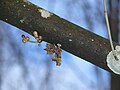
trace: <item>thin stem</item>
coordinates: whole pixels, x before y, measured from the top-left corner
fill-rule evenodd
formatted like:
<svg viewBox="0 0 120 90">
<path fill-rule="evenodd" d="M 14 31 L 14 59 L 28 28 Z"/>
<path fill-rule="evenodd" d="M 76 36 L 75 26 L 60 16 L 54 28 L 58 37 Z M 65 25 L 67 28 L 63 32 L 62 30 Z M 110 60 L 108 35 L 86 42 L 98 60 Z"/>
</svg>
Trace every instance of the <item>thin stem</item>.
<svg viewBox="0 0 120 90">
<path fill-rule="evenodd" d="M 108 15 L 106 5 L 106 0 L 104 0 L 104 10 L 105 16 L 107 27 L 109 37 L 110 41 L 111 48 L 113 53 L 113 55 L 115 58 L 116 59 L 117 59 L 114 48 L 111 35 L 109 22 L 108 17 Z"/>
<path fill-rule="evenodd" d="M 35 43 L 40 44 L 38 42 L 34 41 L 27 41 L 31 43 Z"/>
</svg>

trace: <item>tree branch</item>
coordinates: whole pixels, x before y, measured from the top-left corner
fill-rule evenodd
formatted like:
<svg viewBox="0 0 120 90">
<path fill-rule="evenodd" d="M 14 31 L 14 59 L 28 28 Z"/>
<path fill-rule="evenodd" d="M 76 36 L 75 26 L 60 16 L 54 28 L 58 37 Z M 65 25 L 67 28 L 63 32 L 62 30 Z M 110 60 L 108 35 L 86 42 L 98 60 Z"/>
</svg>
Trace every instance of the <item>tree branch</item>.
<svg viewBox="0 0 120 90">
<path fill-rule="evenodd" d="M 43 40 L 47 42 L 56 44 L 58 43 L 62 45 L 62 49 L 63 49 L 75 55 L 104 69 L 110 72 L 113 72 L 107 67 L 106 63 L 106 59 L 107 55 L 111 50 L 109 40 L 108 40 L 89 31 L 70 22 L 54 14 L 47 18 L 44 18 L 42 17 L 40 12 L 38 11 L 43 8 L 41 8 L 30 3 L 26 2 L 23 2 L 26 0 L 1 0 L 0 3 L 0 18 L 1 20 L 6 22 L 21 29 L 26 32 L 32 35 L 33 31 L 37 31 L 43 38 Z M 114 43 L 114 47 L 116 45 L 118 45 Z"/>
</svg>

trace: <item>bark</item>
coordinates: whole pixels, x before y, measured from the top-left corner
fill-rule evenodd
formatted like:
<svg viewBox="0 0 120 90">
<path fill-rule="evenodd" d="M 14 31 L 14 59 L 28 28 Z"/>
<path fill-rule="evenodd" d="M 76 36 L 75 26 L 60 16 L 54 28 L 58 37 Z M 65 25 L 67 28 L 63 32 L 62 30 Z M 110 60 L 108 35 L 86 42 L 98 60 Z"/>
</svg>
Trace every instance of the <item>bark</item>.
<svg viewBox="0 0 120 90">
<path fill-rule="evenodd" d="M 21 29 L 26 32 L 32 35 L 33 31 L 38 31 L 39 35 L 41 35 L 42 36 L 44 41 L 51 43 L 57 44 L 58 43 L 62 45 L 62 49 L 63 49 L 81 58 L 98 66 L 110 72 L 113 72 L 107 67 L 106 62 L 106 58 L 108 54 L 111 50 L 109 42 L 110 41 L 89 31 L 66 20 L 54 14 L 50 17 L 46 19 L 46 18 L 41 17 L 41 14 L 38 9 L 43 9 L 27 2 L 25 2 L 22 0 L 1 0 L 0 7 L 0 18 L 1 20 L 6 22 Z M 118 44 L 114 43 L 114 46 Z"/>
</svg>

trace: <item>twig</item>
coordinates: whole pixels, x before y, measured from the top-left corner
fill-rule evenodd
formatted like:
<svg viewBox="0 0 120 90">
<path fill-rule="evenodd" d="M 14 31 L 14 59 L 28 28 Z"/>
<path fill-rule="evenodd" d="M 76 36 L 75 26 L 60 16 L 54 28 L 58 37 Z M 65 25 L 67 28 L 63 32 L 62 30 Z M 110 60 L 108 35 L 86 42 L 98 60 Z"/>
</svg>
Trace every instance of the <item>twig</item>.
<svg viewBox="0 0 120 90">
<path fill-rule="evenodd" d="M 104 12 L 106 21 L 108 33 L 110 41 L 111 48 L 113 53 L 113 55 L 116 61 L 117 59 L 118 61 L 118 59 L 115 52 L 112 40 L 111 32 L 110 31 L 110 27 L 109 23 L 107 10 L 106 5 L 106 0 L 104 0 Z"/>
</svg>

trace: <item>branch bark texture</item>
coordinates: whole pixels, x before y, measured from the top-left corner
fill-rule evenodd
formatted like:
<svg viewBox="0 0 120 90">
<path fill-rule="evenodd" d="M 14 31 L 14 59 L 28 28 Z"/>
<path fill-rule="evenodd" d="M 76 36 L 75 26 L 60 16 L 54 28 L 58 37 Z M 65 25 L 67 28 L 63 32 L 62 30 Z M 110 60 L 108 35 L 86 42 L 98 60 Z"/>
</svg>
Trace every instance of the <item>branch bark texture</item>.
<svg viewBox="0 0 120 90">
<path fill-rule="evenodd" d="M 1 20 L 6 22 L 21 29 L 26 32 L 32 35 L 33 31 L 37 31 L 43 38 L 43 40 L 47 42 L 56 44 L 58 43 L 62 45 L 62 49 L 63 49 L 75 55 L 104 69 L 110 72 L 113 72 L 107 67 L 106 63 L 106 59 L 107 55 L 111 50 L 109 42 L 110 41 L 89 31 L 66 20 L 54 14 L 50 17 L 48 18 L 44 18 L 42 17 L 40 11 L 39 13 L 39 9 L 43 9 L 42 8 L 27 2 L 24 1 L 26 0 L 0 0 L 0 18 Z M 117 45 L 115 42 L 114 45 Z"/>
</svg>

